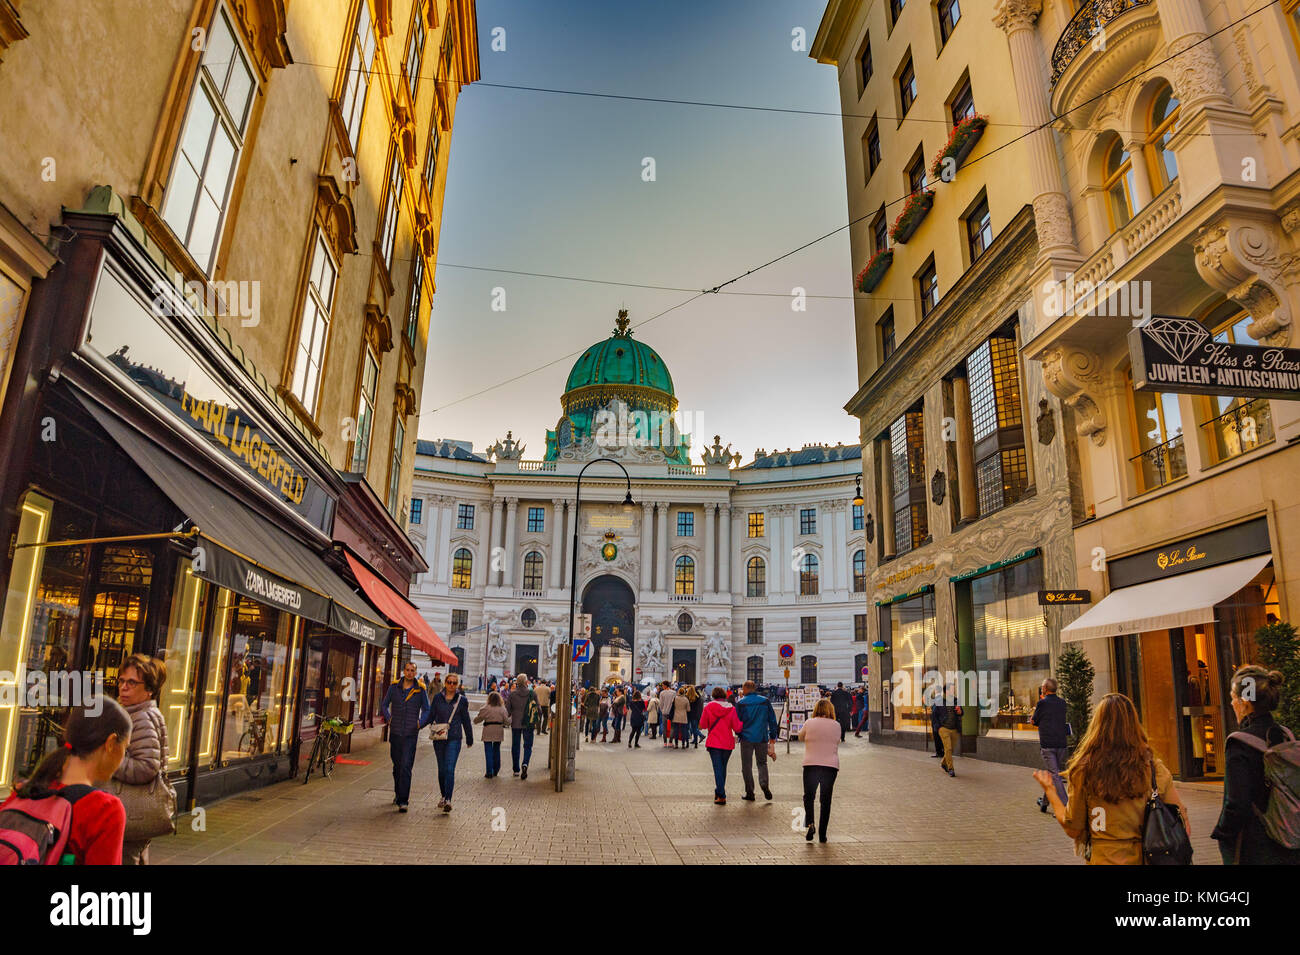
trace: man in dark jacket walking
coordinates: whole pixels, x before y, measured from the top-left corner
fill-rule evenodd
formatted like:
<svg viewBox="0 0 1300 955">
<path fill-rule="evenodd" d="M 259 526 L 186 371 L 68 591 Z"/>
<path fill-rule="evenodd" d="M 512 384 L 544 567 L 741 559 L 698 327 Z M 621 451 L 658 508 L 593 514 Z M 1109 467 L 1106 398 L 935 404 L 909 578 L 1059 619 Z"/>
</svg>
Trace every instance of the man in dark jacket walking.
<svg viewBox="0 0 1300 955">
<path fill-rule="evenodd" d="M 745 793 L 742 799 L 746 801 L 754 801 L 754 782 L 751 760 L 757 759 L 759 784 L 767 801 L 773 798 L 770 788 L 767 764 L 769 744 L 779 737 L 779 723 L 769 700 L 758 692 L 754 681 L 747 681 L 742 688 L 742 695 L 734 705 L 743 725 L 740 735 L 741 764 Z"/>
<path fill-rule="evenodd" d="M 519 674 L 506 702 L 506 707 L 510 715 L 512 767 L 514 775 L 526 780 L 533 745 L 535 725 L 528 719 L 529 699 L 536 701 L 536 696 L 528 684 L 527 674 Z M 521 766 L 521 740 L 522 742 L 522 769 Z"/>
<path fill-rule="evenodd" d="M 942 701 L 932 708 L 932 720 L 938 724 L 937 738 L 942 740 L 944 754 L 940 765 L 950 777 L 955 777 L 954 758 L 956 754 L 958 736 L 960 732 L 963 709 L 959 704 L 955 685 L 949 685 L 945 689 Z"/>
<path fill-rule="evenodd" d="M 843 742 L 849 727 L 850 714 L 853 702 L 852 697 L 840 681 L 835 690 L 831 692 L 830 699 L 835 711 L 836 717 L 841 729 L 841 742 Z"/>
<path fill-rule="evenodd" d="M 419 730 L 427 724 L 430 707 L 430 701 L 423 686 L 416 679 L 416 666 L 408 661 L 403 670 L 403 678 L 391 685 L 381 704 L 380 713 L 388 725 L 395 792 L 395 802 L 400 812 L 407 812 L 414 759 L 416 752 Z"/>
<path fill-rule="evenodd" d="M 1046 768 L 1052 773 L 1055 788 L 1062 803 L 1066 803 L 1067 795 L 1061 772 L 1066 763 L 1067 739 L 1066 703 L 1057 694 L 1058 683 L 1050 677 L 1043 681 L 1040 690 L 1040 697 L 1032 716 L 1032 723 L 1038 727 L 1040 742 L 1040 752 Z M 1046 796 L 1042 794 L 1037 802 L 1043 813 L 1050 811 Z"/>
</svg>

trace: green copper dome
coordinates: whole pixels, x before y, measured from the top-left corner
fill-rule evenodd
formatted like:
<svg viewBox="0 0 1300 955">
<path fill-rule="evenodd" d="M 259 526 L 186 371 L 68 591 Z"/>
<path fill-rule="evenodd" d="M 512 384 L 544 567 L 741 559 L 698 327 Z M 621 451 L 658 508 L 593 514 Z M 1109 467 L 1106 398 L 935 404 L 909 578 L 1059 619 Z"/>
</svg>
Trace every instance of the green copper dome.
<svg viewBox="0 0 1300 955">
<path fill-rule="evenodd" d="M 618 312 L 615 330 L 609 338 L 590 346 L 575 362 L 567 379 L 562 401 L 563 414 L 555 429 L 547 434 L 547 460 L 554 460 L 562 449 L 592 437 L 599 425 L 601 409 L 622 406 L 635 419 L 631 425 L 651 446 L 660 449 L 670 462 L 689 465 L 689 438 L 677 432 L 670 419 L 678 405 L 671 376 L 664 362 L 655 350 L 633 338 L 626 310 Z"/>
<path fill-rule="evenodd" d="M 575 363 L 566 381 L 565 394 L 590 386 L 623 385 L 639 386 L 674 395 L 672 379 L 666 365 L 654 349 L 632 338 L 625 314 L 620 312 L 619 324 L 611 337 L 590 347 Z"/>
</svg>

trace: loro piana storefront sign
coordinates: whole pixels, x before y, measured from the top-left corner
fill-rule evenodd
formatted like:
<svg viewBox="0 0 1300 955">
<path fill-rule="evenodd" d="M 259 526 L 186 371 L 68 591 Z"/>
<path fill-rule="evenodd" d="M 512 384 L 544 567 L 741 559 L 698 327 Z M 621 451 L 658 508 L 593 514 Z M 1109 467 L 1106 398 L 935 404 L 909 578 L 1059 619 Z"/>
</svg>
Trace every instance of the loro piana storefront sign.
<svg viewBox="0 0 1300 955">
<path fill-rule="evenodd" d="M 1155 315 L 1148 323 L 1132 330 L 1128 337 L 1134 387 L 1139 390 L 1290 400 L 1300 400 L 1300 349 L 1244 345 L 1214 341 L 1210 331 L 1195 319 Z"/>
<path fill-rule="evenodd" d="M 1266 518 L 1261 517 L 1250 521 L 1107 562 L 1111 590 L 1268 553 L 1271 549 Z"/>
</svg>

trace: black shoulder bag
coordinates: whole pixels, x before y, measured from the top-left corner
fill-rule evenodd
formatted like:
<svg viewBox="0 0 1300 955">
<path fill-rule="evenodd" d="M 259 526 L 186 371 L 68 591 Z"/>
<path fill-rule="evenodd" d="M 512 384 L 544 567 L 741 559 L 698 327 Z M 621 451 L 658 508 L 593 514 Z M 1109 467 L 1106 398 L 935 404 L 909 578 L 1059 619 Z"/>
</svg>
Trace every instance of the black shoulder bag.
<svg viewBox="0 0 1300 955">
<path fill-rule="evenodd" d="M 1154 758 L 1151 763 L 1151 790 L 1145 808 L 1142 836 L 1142 852 L 1144 865 L 1191 865 L 1193 849 L 1178 808 L 1162 801 L 1158 792 Z"/>
</svg>

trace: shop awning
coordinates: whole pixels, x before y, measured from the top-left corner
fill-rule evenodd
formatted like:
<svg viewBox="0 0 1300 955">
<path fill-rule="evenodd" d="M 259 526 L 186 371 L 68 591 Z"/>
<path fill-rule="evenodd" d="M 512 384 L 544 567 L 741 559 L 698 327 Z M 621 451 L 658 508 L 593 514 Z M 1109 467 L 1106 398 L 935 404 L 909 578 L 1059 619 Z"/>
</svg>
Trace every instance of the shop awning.
<svg viewBox="0 0 1300 955">
<path fill-rule="evenodd" d="M 1257 575 L 1273 558 L 1268 554 L 1118 589 L 1109 594 L 1096 605 L 1062 630 L 1061 638 L 1063 642 L 1206 624 L 1215 621 L 1214 607 L 1238 591 Z"/>
<path fill-rule="evenodd" d="M 362 589 L 374 604 L 392 623 L 405 629 L 408 642 L 435 659 L 455 666 L 459 661 L 457 657 L 437 635 L 430 625 L 424 620 L 417 608 L 350 554 L 345 552 L 346 559 Z"/>
<path fill-rule="evenodd" d="M 83 399 L 83 404 L 115 442 L 151 478 L 161 491 L 198 527 L 200 541 L 190 568 L 196 576 L 271 607 L 320 623 L 369 643 L 387 647 L 391 629 L 378 619 L 378 614 L 314 553 L 221 488 L 92 401 Z"/>
</svg>

